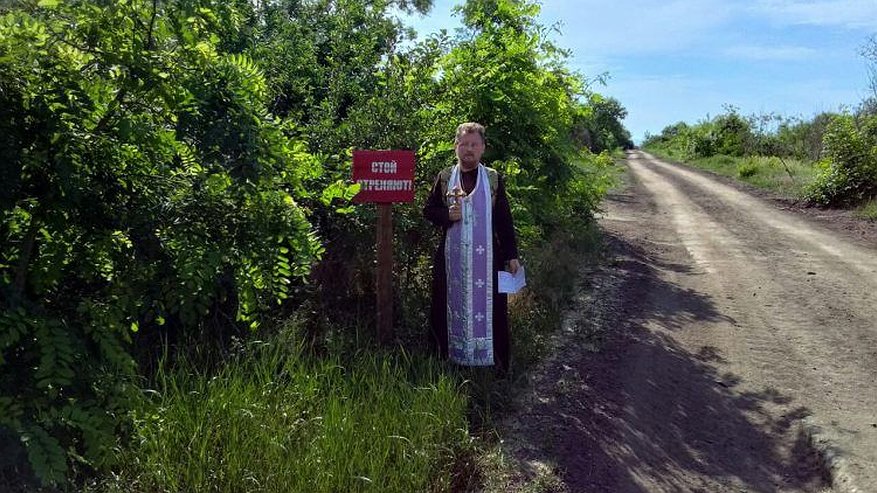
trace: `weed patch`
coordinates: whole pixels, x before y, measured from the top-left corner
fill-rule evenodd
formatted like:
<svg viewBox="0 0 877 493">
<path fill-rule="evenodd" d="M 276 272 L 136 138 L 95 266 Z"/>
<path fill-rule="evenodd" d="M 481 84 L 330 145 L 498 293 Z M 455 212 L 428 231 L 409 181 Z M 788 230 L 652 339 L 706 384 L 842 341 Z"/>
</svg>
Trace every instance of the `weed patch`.
<svg viewBox="0 0 877 493">
<path fill-rule="evenodd" d="M 871 199 L 866 203 L 859 207 L 856 211 L 856 216 L 870 221 L 877 221 L 877 199 Z"/>
<path fill-rule="evenodd" d="M 761 156 L 739 157 L 718 155 L 702 158 L 697 158 L 683 155 L 661 147 L 654 147 L 647 150 L 659 157 L 669 159 L 745 182 L 756 187 L 771 191 L 783 197 L 794 199 L 800 199 L 804 197 L 814 181 L 818 173 L 818 166 L 814 163 L 793 159 L 785 159 L 773 156 Z"/>
<path fill-rule="evenodd" d="M 462 479 L 457 457 L 466 457 L 471 443 L 466 419 L 467 399 L 457 379 L 433 360 L 414 356 L 364 352 L 348 359 L 309 357 L 293 344 L 280 338 L 269 343 L 254 342 L 213 375 L 205 375 L 186 361 L 160 371 L 154 391 L 149 391 L 134 415 L 134 446 L 123 454 L 126 469 L 94 490 L 105 491 L 188 491 L 193 492 L 248 491 L 274 492 L 409 491 L 447 490 Z"/>
</svg>

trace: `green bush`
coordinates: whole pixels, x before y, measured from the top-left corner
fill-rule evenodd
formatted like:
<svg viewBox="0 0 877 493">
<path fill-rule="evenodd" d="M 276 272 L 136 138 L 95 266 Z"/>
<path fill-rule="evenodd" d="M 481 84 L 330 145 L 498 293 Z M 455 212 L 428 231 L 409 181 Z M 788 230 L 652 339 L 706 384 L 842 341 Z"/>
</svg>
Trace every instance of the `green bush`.
<svg viewBox="0 0 877 493">
<path fill-rule="evenodd" d="M 778 154 L 784 157 L 791 157 L 801 160 L 807 160 L 815 162 L 823 158 L 824 150 L 823 142 L 825 133 L 835 115 L 828 113 L 822 113 L 815 116 L 812 120 L 802 121 L 791 120 L 780 123 L 776 135 L 778 142 L 772 149 L 772 154 Z"/>
<path fill-rule="evenodd" d="M 299 202 L 313 193 L 301 184 L 322 171 L 301 140 L 292 137 L 289 126 L 267 114 L 265 77 L 249 57 L 222 53 L 215 25 L 235 26 L 225 5 L 142 2 L 44 2 L 40 8 L 12 10 L 0 18 L 0 157 L 5 176 L 0 227 L 0 427 L 11 430 L 25 445 L 31 466 L 44 484 L 61 484 L 70 473 L 94 471 L 111 463 L 136 371 L 130 345 L 143 338 L 142 354 L 148 355 L 159 331 L 188 336 L 228 319 L 255 328 L 267 307 L 276 306 L 308 272 L 322 249 Z"/>
<path fill-rule="evenodd" d="M 808 200 L 817 204 L 842 206 L 855 205 L 877 196 L 877 115 L 844 115 L 836 117 L 829 127 L 825 136 L 826 158 L 820 162 L 820 172 L 807 194 Z"/>
<path fill-rule="evenodd" d="M 714 119 L 713 124 L 715 139 L 715 153 L 720 154 L 739 157 L 746 154 L 746 147 L 747 141 L 751 140 L 752 135 L 749 123 L 732 109 L 726 113 L 718 116 Z"/>
<path fill-rule="evenodd" d="M 712 125 L 708 123 L 705 123 L 691 128 L 689 132 L 683 136 L 687 141 L 687 145 L 688 155 L 692 157 L 709 157 L 717 154 L 717 144 L 713 130 Z"/>
<path fill-rule="evenodd" d="M 755 160 L 749 159 L 744 162 L 738 165 L 737 169 L 737 173 L 740 178 L 748 178 L 753 176 L 759 173 L 760 167 L 758 163 Z"/>
<path fill-rule="evenodd" d="M 646 148 L 660 144 L 664 148 L 683 150 L 687 159 L 707 158 L 717 155 L 739 157 L 773 153 L 782 146 L 778 134 L 769 132 L 765 127 L 779 118 L 772 115 L 742 117 L 733 106 L 726 106 L 726 112 L 715 117 L 690 126 L 682 122 L 664 128 L 661 135 L 647 138 L 644 144 Z"/>
</svg>

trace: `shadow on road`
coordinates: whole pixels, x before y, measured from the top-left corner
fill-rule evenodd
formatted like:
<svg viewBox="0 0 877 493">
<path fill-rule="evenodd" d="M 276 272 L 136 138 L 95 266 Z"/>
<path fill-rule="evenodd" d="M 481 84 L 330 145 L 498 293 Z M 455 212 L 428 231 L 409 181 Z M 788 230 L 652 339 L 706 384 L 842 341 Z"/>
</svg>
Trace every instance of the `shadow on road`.
<svg viewBox="0 0 877 493">
<path fill-rule="evenodd" d="M 645 326 L 656 322 L 674 330 L 692 321 L 705 322 L 725 320 L 710 298 L 662 280 L 657 269 L 684 270 L 684 266 L 668 265 L 647 257 L 642 251 L 618 238 L 608 238 L 622 257 L 615 269 L 622 283 L 608 310 L 610 314 L 603 349 L 595 354 L 571 348 L 538 380 L 540 399 L 521 416 L 520 441 L 529 445 L 515 454 L 526 463 L 532 460 L 553 465 L 571 491 L 653 492 L 659 491 L 813 491 L 824 483 L 821 468 L 792 423 L 809 413 L 803 406 L 777 420 L 763 409 L 769 404 L 791 405 L 789 398 L 770 388 L 756 394 L 735 391 L 739 378 L 719 372 L 714 365 L 722 362 L 722 355 L 715 347 L 704 347 L 694 353 L 683 348 L 669 335 L 656 333 Z"/>
</svg>

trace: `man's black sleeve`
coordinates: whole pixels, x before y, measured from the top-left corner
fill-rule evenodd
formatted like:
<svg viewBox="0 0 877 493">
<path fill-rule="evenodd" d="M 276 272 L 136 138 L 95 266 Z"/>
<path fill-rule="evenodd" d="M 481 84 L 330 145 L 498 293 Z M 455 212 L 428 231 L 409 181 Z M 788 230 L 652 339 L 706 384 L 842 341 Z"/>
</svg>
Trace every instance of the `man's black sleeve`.
<svg viewBox="0 0 877 493">
<path fill-rule="evenodd" d="M 449 212 L 442 196 L 440 177 L 437 177 L 428 197 L 423 209 L 423 213 L 424 217 L 437 226 L 447 229 L 453 224 L 449 217 Z"/>
</svg>

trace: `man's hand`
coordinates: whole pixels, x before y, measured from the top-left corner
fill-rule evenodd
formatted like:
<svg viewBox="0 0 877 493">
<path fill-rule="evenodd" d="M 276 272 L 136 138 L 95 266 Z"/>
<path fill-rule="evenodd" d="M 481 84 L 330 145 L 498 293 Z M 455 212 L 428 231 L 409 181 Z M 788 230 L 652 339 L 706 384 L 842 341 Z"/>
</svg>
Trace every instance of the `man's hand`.
<svg viewBox="0 0 877 493">
<path fill-rule="evenodd" d="M 515 259 L 511 259 L 508 263 L 508 270 L 511 274 L 515 275 L 518 270 L 520 268 L 520 264 L 519 261 L 516 257 Z"/>
<path fill-rule="evenodd" d="M 461 220 L 462 216 L 462 212 L 461 207 L 457 204 L 452 204 L 449 208 L 449 221 L 455 222 Z"/>
</svg>

